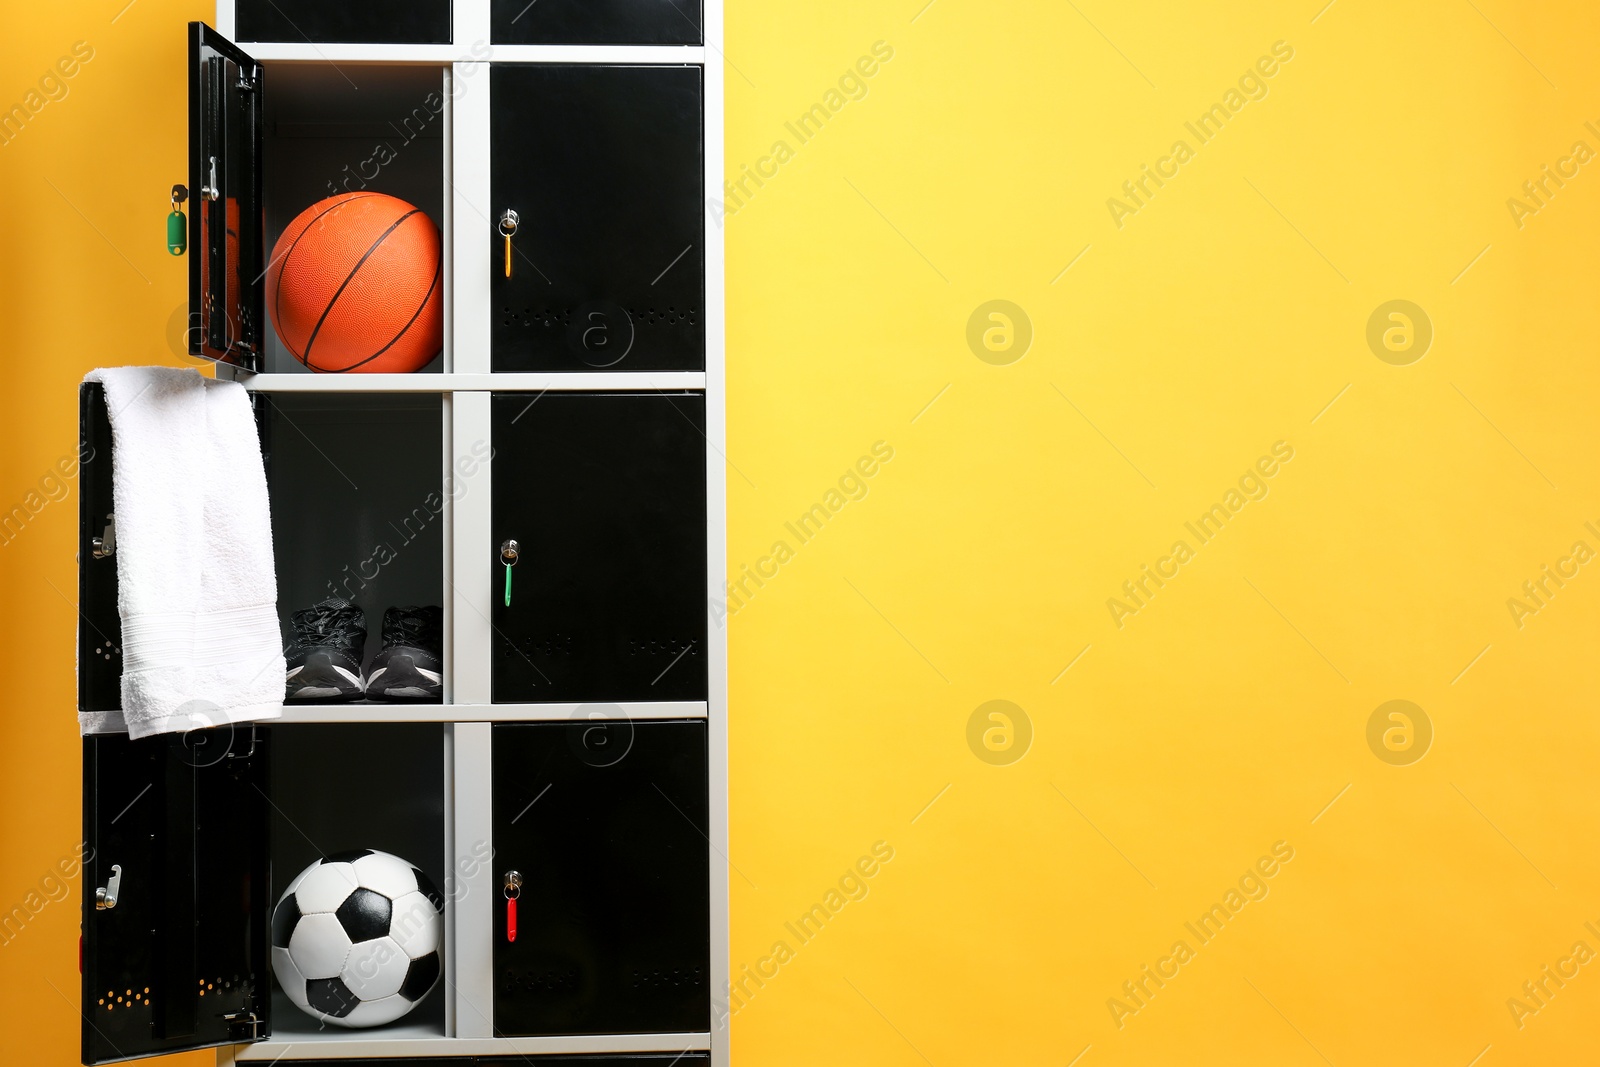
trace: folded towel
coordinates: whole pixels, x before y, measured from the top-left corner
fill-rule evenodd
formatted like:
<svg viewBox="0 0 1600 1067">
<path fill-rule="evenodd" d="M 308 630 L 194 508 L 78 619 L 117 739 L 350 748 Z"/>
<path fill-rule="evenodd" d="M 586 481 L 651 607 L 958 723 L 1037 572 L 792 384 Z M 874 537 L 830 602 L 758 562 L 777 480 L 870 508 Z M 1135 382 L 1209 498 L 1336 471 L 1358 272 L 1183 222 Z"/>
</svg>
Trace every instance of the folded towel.
<svg viewBox="0 0 1600 1067">
<path fill-rule="evenodd" d="M 281 716 L 286 674 L 276 603 L 277 592 L 268 497 L 259 437 L 247 392 L 236 383 L 205 378 L 191 369 L 132 367 L 91 371 L 85 380 L 102 382 L 111 419 L 115 542 L 123 657 L 121 713 L 79 713 L 83 733 L 123 730 L 132 738 Z"/>
</svg>

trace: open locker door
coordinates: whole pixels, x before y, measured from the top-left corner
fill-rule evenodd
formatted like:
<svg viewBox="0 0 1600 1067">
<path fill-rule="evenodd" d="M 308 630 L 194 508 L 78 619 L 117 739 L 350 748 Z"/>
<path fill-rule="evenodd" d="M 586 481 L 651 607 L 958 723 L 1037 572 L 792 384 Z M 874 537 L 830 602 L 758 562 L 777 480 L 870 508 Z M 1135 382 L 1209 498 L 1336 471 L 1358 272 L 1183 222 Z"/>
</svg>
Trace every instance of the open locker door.
<svg viewBox="0 0 1600 1067">
<path fill-rule="evenodd" d="M 82 1063 L 99 1064 L 265 1038 L 270 988 L 268 957 L 267 740 L 271 731 L 247 724 L 132 740 L 120 734 L 84 738 L 84 857 L 81 965 Z"/>
<path fill-rule="evenodd" d="M 202 356 L 253 371 L 260 369 L 264 309 L 263 292 L 262 120 L 264 84 L 263 69 L 258 62 L 206 24 L 189 23 L 189 180 L 191 189 L 188 347 L 191 355 Z"/>
</svg>

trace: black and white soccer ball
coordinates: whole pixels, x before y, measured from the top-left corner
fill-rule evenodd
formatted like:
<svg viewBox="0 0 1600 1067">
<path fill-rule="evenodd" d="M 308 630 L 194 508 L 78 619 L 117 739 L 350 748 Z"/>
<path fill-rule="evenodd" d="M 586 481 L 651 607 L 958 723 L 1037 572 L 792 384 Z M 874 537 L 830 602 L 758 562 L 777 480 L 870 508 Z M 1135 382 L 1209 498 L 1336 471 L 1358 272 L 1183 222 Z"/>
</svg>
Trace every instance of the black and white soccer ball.
<svg viewBox="0 0 1600 1067">
<path fill-rule="evenodd" d="M 273 971 L 286 994 L 302 1010 L 327 1023 L 345 1027 L 368 1027 L 389 1023 L 405 1015 L 431 991 L 441 975 L 442 897 L 426 875 L 410 863 L 387 852 L 356 850 L 331 855 L 304 869 L 288 886 L 273 912 L 271 930 Z"/>
</svg>

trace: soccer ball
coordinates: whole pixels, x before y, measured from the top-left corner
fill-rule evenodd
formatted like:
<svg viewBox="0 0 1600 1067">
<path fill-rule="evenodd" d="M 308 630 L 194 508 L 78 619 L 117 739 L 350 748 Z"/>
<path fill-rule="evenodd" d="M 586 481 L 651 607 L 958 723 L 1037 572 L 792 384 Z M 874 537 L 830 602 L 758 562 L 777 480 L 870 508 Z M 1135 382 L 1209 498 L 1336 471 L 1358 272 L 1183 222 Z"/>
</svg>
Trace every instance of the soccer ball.
<svg viewBox="0 0 1600 1067">
<path fill-rule="evenodd" d="M 386 1024 L 406 1014 L 429 993 L 441 975 L 442 896 L 423 872 L 406 861 L 385 852 L 362 849 L 335 854 L 310 865 L 291 882 L 275 908 L 271 923 L 271 965 L 280 985 L 297 1007 L 322 1021 L 344 1027 L 365 1027 Z"/>
</svg>

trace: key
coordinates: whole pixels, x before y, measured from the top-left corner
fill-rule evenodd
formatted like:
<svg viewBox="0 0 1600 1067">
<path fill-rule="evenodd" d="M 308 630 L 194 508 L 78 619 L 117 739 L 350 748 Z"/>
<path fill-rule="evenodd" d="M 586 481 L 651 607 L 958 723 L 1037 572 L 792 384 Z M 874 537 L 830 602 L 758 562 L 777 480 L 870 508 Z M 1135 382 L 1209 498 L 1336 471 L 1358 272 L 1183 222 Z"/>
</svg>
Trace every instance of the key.
<svg viewBox="0 0 1600 1067">
<path fill-rule="evenodd" d="M 503 885 L 503 894 L 506 900 L 506 934 L 508 943 L 515 943 L 517 936 L 517 902 L 520 896 L 523 879 L 517 870 L 510 870 L 505 873 Z"/>
<path fill-rule="evenodd" d="M 499 231 L 504 239 L 504 273 L 506 278 L 510 278 L 512 274 L 512 237 L 517 230 L 519 222 L 518 214 L 515 210 L 507 209 L 502 214 L 499 220 Z"/>
<path fill-rule="evenodd" d="M 512 588 L 512 568 L 516 563 L 519 557 L 519 546 L 517 541 L 509 538 L 500 545 L 500 556 L 505 568 L 504 604 L 507 608 L 511 605 Z"/>
</svg>

